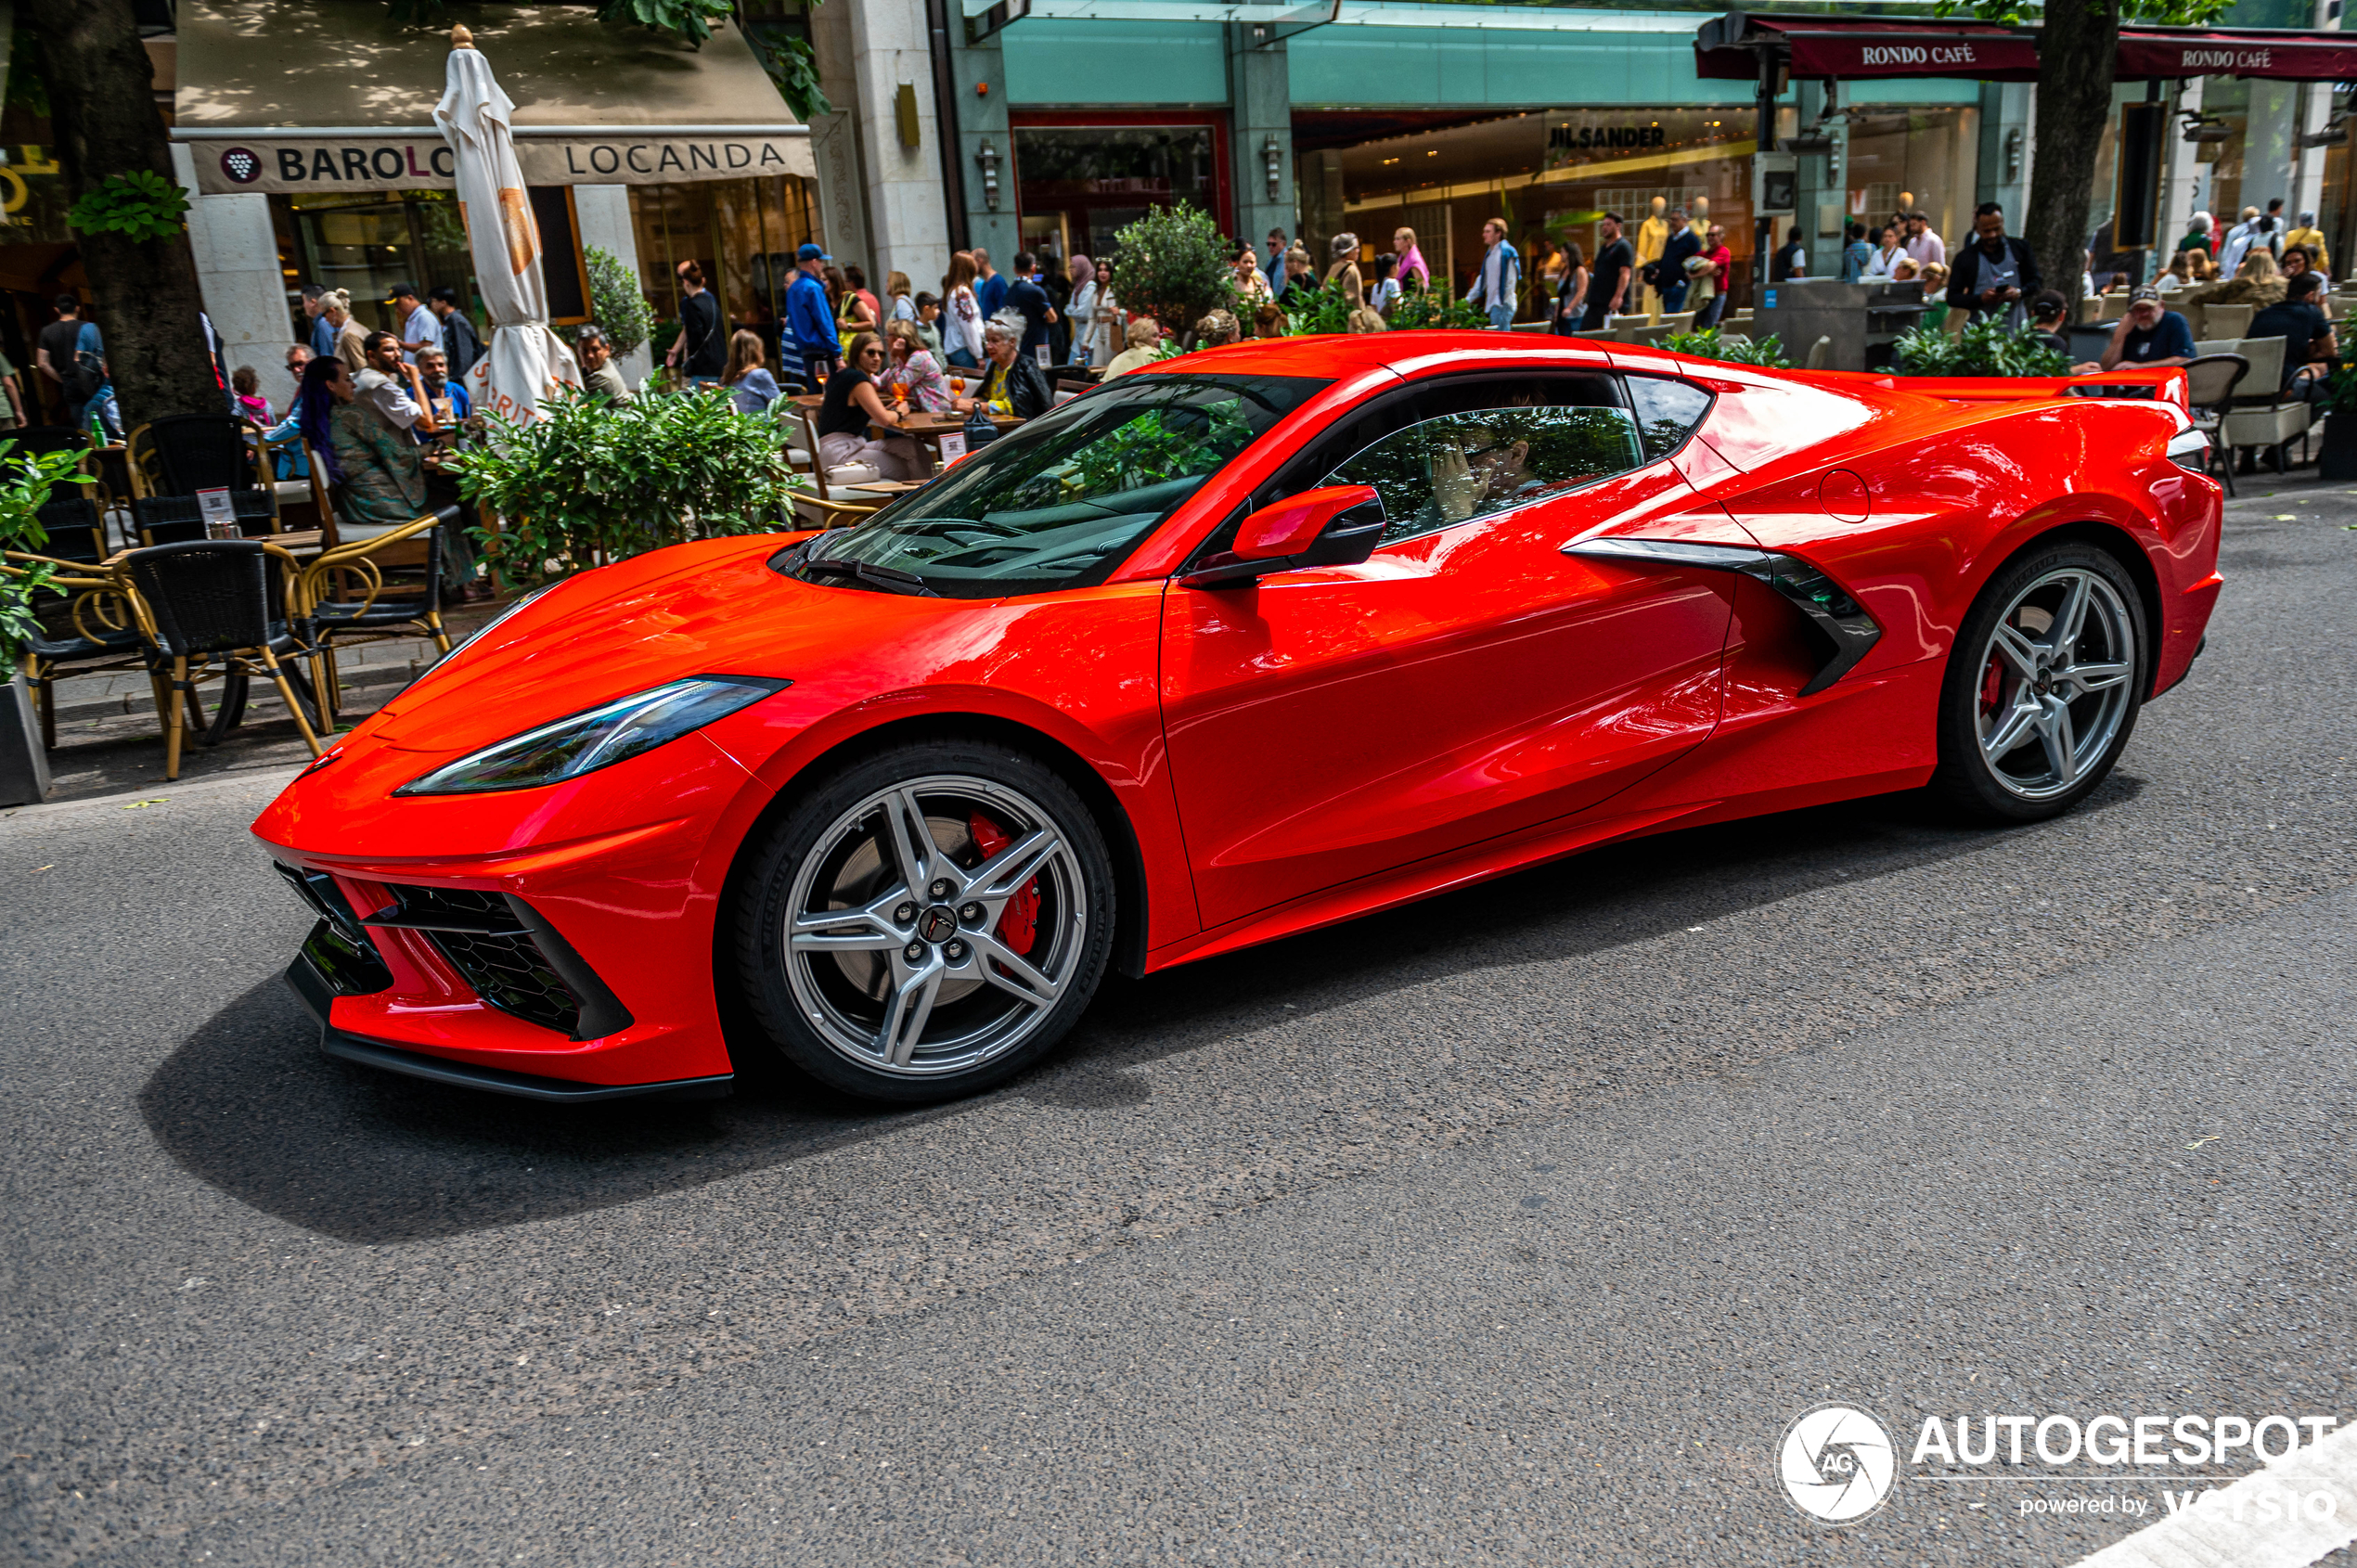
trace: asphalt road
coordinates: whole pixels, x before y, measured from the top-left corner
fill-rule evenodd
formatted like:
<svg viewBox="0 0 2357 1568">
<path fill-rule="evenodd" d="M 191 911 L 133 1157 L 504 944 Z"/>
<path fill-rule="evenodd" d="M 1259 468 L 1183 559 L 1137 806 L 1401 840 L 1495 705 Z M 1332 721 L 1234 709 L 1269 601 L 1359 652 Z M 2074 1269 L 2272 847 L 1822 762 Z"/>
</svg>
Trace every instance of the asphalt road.
<svg viewBox="0 0 2357 1568">
<path fill-rule="evenodd" d="M 772 1091 L 715 1105 L 560 1110 L 447 1091 L 328 1062 L 275 976 L 305 923 L 243 832 L 269 786 L 238 777 L 0 818 L 0 1558 L 138 1563 L 2067 1562 L 2133 1527 L 2117 1515 L 2021 1516 L 2021 1484 L 1900 1484 L 1880 1514 L 1840 1532 L 1804 1523 L 1775 1485 L 1771 1456 L 1787 1422 L 1820 1401 L 1854 1402 L 1908 1433 L 1929 1413 L 2211 1409 L 2357 1417 L 2351 977 L 2356 974 L 2357 495 L 2288 493 L 2231 509 L 2223 604 L 2194 677 L 2147 712 L 2119 773 L 2080 814 L 2029 831 L 1960 831 L 1902 799 L 1657 839 L 1112 992 L 1050 1067 L 986 1099 L 895 1116 Z M 2157 1486 L 2088 1483 L 2048 1493 L 2157 1497 Z"/>
</svg>

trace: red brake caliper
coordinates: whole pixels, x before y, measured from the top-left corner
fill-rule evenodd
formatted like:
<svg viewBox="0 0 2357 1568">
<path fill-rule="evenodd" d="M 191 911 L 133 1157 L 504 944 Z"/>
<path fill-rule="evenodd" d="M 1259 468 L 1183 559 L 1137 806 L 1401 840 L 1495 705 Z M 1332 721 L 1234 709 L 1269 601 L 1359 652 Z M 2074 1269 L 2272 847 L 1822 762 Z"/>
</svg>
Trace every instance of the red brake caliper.
<svg viewBox="0 0 2357 1568">
<path fill-rule="evenodd" d="M 1035 876 L 1006 902 L 996 931 L 1008 948 L 1018 955 L 1027 955 L 1036 942 L 1039 895 L 1037 880 Z M 977 812 L 970 815 L 969 830 L 985 861 L 998 854 L 1012 841 L 997 825 Z"/>
<path fill-rule="evenodd" d="M 1985 671 L 1979 696 L 1983 715 L 1993 717 L 1998 711 L 2003 696 L 2003 661 L 1992 655 Z"/>
</svg>

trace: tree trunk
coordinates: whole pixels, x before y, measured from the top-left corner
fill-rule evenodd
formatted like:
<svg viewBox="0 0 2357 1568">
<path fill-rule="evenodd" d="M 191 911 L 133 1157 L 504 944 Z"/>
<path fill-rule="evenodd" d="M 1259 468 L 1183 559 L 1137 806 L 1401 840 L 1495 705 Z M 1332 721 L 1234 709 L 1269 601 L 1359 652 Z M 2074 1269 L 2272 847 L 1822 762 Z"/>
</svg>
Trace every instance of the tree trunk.
<svg viewBox="0 0 2357 1568">
<path fill-rule="evenodd" d="M 177 185 L 165 126 L 153 99 L 153 67 L 139 39 L 130 0 L 22 0 L 17 15 L 38 32 L 45 63 L 54 138 L 69 191 L 76 199 L 110 176 L 145 168 Z M 127 426 L 172 415 L 227 411 L 200 322 L 201 300 L 190 242 L 185 231 L 167 238 L 135 242 L 118 233 L 77 234 L 111 378 Z"/>
<path fill-rule="evenodd" d="M 2029 206 L 2020 232 L 2037 259 L 2044 287 L 2077 300 L 2090 230 L 2089 216 L 2101 138 L 2110 116 L 2119 18 L 2119 0 L 2055 0 L 2046 7 L 2040 34 L 2034 160 Z"/>
</svg>

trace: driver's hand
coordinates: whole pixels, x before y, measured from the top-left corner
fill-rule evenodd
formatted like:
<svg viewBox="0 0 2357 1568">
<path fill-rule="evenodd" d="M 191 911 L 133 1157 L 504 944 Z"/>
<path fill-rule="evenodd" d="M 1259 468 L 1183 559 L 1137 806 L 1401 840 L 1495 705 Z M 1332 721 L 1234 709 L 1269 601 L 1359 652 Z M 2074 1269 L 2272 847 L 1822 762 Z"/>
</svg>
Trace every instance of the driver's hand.
<svg viewBox="0 0 2357 1568">
<path fill-rule="evenodd" d="M 1436 504 L 1443 516 L 1452 521 L 1465 519 L 1471 516 L 1480 497 L 1482 483 L 1471 471 L 1469 462 L 1461 447 L 1453 443 L 1442 443 L 1432 456 L 1432 473 Z"/>
</svg>

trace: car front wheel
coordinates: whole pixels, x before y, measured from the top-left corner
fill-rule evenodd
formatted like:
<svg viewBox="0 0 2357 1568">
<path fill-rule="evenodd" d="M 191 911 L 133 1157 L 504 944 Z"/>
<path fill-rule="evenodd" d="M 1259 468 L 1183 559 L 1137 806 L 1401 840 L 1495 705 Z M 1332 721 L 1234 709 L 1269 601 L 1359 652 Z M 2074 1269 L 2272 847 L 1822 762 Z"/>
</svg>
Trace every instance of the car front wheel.
<svg viewBox="0 0 2357 1568">
<path fill-rule="evenodd" d="M 2033 552 L 2001 571 L 1976 603 L 1960 634 L 1943 688 L 1936 791 L 1968 815 L 1990 821 L 2028 822 L 2060 815 L 2089 794 L 2107 775 L 2124 750 L 2138 716 L 2149 669 L 2144 610 L 2136 589 L 2115 557 L 2089 545 L 2067 543 Z"/>
<path fill-rule="evenodd" d="M 786 1059 L 819 1081 L 865 1099 L 907 1103 L 947 1099 L 996 1086 L 1037 1060 L 1075 1023 L 1101 981 L 1114 932 L 1114 892 L 1107 852 L 1094 820 L 1066 781 L 1031 756 L 992 743 L 947 741 L 897 747 L 833 774 L 775 823 L 740 896 L 738 960 L 753 1009 Z"/>
</svg>

